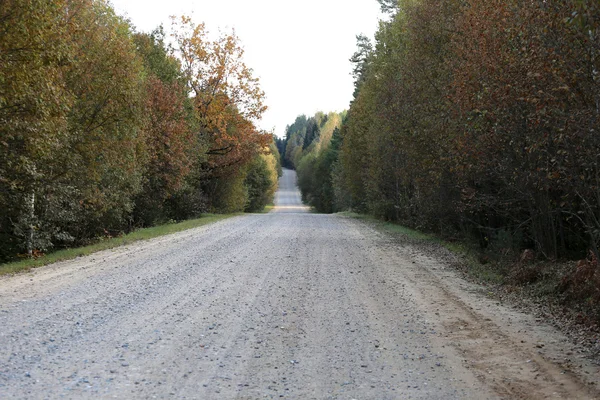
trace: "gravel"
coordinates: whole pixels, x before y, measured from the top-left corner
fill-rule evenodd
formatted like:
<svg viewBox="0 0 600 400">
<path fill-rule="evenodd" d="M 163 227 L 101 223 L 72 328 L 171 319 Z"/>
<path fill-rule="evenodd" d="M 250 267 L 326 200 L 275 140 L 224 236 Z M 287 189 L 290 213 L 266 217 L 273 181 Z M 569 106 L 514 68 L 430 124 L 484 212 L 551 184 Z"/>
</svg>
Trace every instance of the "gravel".
<svg viewBox="0 0 600 400">
<path fill-rule="evenodd" d="M 0 278 L 0 398 L 158 398 L 245 399 L 268 398 L 333 399 L 392 399 L 599 398 L 594 383 L 599 371 L 581 359 L 568 368 L 561 357 L 570 352 L 559 333 L 528 316 L 487 299 L 475 285 L 464 281 L 442 262 L 408 245 L 401 245 L 359 221 L 334 215 L 312 214 L 300 203 L 292 171 L 285 172 L 273 212 L 236 217 L 211 225 L 40 268 L 31 273 Z"/>
</svg>

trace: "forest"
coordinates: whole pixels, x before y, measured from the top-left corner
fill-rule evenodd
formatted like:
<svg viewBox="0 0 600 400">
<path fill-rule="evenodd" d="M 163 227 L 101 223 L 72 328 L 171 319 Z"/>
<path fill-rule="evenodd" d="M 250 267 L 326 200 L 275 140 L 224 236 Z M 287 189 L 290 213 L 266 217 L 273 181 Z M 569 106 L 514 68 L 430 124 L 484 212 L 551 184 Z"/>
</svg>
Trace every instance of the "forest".
<svg viewBox="0 0 600 400">
<path fill-rule="evenodd" d="M 286 136 L 278 145 L 286 165 L 297 170 L 304 199 L 319 212 L 353 210 L 453 240 L 468 238 L 489 254 L 520 253 L 527 250 L 539 260 L 585 259 L 581 279 L 593 278 L 600 244 L 600 3 L 594 0 L 561 1 L 471 0 L 378 0 L 387 16 L 380 24 L 373 41 L 362 35 L 357 36 L 357 50 L 351 59 L 356 89 L 348 111 L 331 122 L 332 116 L 299 117 L 287 130 Z M 600 300 L 600 273 L 596 273 L 595 297 Z"/>
<path fill-rule="evenodd" d="M 144 227 L 197 217 L 207 212 L 227 213 L 261 211 L 273 198 L 280 168 L 280 158 L 271 133 L 261 131 L 256 124 L 266 109 L 259 81 L 245 64 L 240 40 L 234 33 L 213 35 L 202 25 L 186 17 L 172 18 L 172 26 L 147 33 L 137 32 L 130 22 L 117 15 L 108 2 L 103 0 L 4 0 L 0 8 L 0 228 L 0 263 L 20 256 L 33 256 L 60 248 L 77 246 Z"/>
</svg>

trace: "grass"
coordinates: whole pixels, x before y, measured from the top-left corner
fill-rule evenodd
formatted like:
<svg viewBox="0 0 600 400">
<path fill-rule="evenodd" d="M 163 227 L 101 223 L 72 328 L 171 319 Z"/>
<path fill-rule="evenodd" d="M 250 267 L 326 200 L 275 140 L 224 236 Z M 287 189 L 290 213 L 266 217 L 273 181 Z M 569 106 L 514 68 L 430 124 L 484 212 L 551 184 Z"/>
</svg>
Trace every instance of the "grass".
<svg viewBox="0 0 600 400">
<path fill-rule="evenodd" d="M 431 235 L 411 229 L 395 223 L 383 221 L 369 215 L 355 213 L 353 212 L 340 212 L 339 215 L 370 222 L 376 225 L 380 229 L 388 233 L 402 235 L 412 239 L 435 242 L 439 240 L 432 235 Z"/>
<path fill-rule="evenodd" d="M 339 215 L 365 221 L 379 231 L 385 233 L 398 240 L 398 244 L 409 243 L 426 252 L 442 247 L 458 257 L 458 262 L 451 261 L 454 267 L 462 272 L 468 279 L 487 286 L 487 292 L 492 298 L 510 300 L 520 308 L 534 313 L 541 313 L 555 325 L 565 332 L 576 332 L 577 341 L 584 340 L 597 350 L 598 335 L 597 330 L 600 325 L 600 314 L 597 300 L 592 299 L 588 293 L 598 288 L 591 288 L 589 281 L 579 284 L 571 284 L 566 292 L 558 290 L 566 277 L 572 276 L 574 262 L 564 261 L 535 261 L 531 264 L 521 264 L 514 253 L 504 254 L 492 248 L 483 252 L 477 244 L 466 240 L 449 241 L 434 235 L 424 233 L 396 224 L 379 220 L 371 216 L 348 212 L 344 212 Z"/>
<path fill-rule="evenodd" d="M 266 205 L 264 209 L 260 212 L 263 213 L 268 213 L 275 207 L 273 203 L 269 203 L 271 204 Z"/>
<path fill-rule="evenodd" d="M 148 228 L 140 229 L 123 236 L 105 239 L 93 244 L 82 247 L 59 250 L 37 258 L 23 260 L 4 264 L 0 264 L 0 275 L 12 274 L 27 271 L 31 269 L 57 262 L 74 259 L 81 256 L 85 256 L 100 251 L 110 249 L 136 242 L 170 234 L 206 225 L 241 214 L 225 214 L 221 215 L 213 214 L 206 214 L 200 218 L 176 223 L 171 223 Z"/>
<path fill-rule="evenodd" d="M 463 242 L 450 242 L 434 235 L 425 233 L 391 222 L 382 221 L 372 216 L 350 212 L 341 212 L 339 215 L 370 222 L 379 230 L 392 235 L 410 239 L 417 243 L 434 243 L 440 245 L 461 258 L 465 271 L 470 275 L 479 280 L 489 283 L 496 284 L 500 284 L 504 282 L 504 275 L 491 263 L 481 263 L 477 256 L 478 252 L 473 246 Z"/>
</svg>

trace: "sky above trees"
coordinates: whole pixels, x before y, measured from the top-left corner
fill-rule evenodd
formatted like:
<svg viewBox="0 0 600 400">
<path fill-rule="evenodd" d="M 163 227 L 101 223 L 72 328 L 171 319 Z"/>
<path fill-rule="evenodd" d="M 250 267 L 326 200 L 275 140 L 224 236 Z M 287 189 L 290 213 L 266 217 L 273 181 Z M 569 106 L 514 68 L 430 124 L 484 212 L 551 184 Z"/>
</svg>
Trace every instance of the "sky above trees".
<svg viewBox="0 0 600 400">
<path fill-rule="evenodd" d="M 278 0 L 232 0 L 226 1 L 202 0 L 191 2 L 187 0 L 110 0 L 118 14 L 127 16 L 138 31 L 149 32 L 162 23 L 166 29 L 170 27 L 169 15 L 191 15 L 195 22 L 205 22 L 208 29 L 216 35 L 220 30 L 227 32 L 234 28 L 245 49 L 244 59 L 260 79 L 261 88 L 266 92 L 266 104 L 270 107 L 259 124 L 263 129 L 272 130 L 280 137 L 285 134 L 285 127 L 300 111 L 310 115 L 320 110 L 342 110 L 348 107 L 354 88 L 349 59 L 356 49 L 356 35 L 361 33 L 372 37 L 377 27 L 380 7 L 376 0 L 308 0 L 300 2 L 290 2 Z M 320 89 L 316 92 L 305 90 L 309 87 Z"/>
</svg>

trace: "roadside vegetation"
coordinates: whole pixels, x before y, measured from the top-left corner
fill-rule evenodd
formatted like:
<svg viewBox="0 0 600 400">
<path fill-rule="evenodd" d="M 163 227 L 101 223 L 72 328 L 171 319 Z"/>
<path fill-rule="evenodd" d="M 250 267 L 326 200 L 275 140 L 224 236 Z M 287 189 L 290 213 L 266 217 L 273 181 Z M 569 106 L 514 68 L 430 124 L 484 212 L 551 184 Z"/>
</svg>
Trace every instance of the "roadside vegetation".
<svg viewBox="0 0 600 400">
<path fill-rule="evenodd" d="M 381 23 L 373 42 L 365 36 L 357 36 L 357 50 L 351 59 L 354 66 L 355 92 L 348 112 L 340 114 L 341 121 L 329 137 L 320 135 L 324 113 L 308 119 L 303 115 L 287 128 L 287 136 L 278 143 L 285 164 L 296 169 L 304 200 L 320 212 L 351 210 L 435 235 L 451 243 L 468 243 L 467 247 L 476 249 L 478 264 L 496 271 L 491 276 L 514 285 L 533 286 L 552 277 L 553 284 L 542 283 L 545 291 L 569 305 L 586 310 L 585 318 L 600 322 L 600 272 L 597 261 L 600 244 L 600 50 L 600 6 L 596 0 L 571 1 L 429 0 L 412 1 L 378 0 L 387 16 Z"/>
<path fill-rule="evenodd" d="M 147 33 L 139 32 L 125 19 L 116 14 L 107 0 L 6 0 L 0 8 L 0 231 L 0 263 L 94 243 L 167 222 L 197 218 L 206 213 L 260 212 L 271 200 L 276 189 L 280 158 L 271 133 L 259 130 L 256 124 L 266 109 L 263 90 L 244 61 L 240 39 L 232 33 L 210 34 L 202 23 L 197 23 L 186 17 L 172 18 L 172 26 Z"/>
<path fill-rule="evenodd" d="M 507 254 L 499 254 L 493 259 L 489 259 L 476 242 L 449 238 L 410 229 L 395 222 L 382 220 L 371 215 L 344 211 L 336 214 L 340 216 L 361 220 L 392 239 L 400 247 L 407 246 L 418 249 L 423 253 L 444 261 L 446 265 L 456 270 L 466 279 L 476 283 L 485 291 L 486 295 L 501 303 L 507 302 L 516 308 L 531 314 L 558 328 L 584 349 L 585 353 L 597 359 L 600 354 L 600 326 L 597 307 L 592 303 L 582 300 L 586 292 L 575 295 L 561 292 L 565 278 L 577 263 L 567 260 L 536 260 L 528 259 L 518 260 Z M 593 290 L 593 286 L 589 283 L 579 283 L 578 288 L 584 290 Z"/>
<path fill-rule="evenodd" d="M 178 223 L 174 222 L 147 228 L 141 228 L 130 233 L 115 237 L 104 237 L 93 244 L 81 247 L 64 249 L 32 258 L 26 257 L 19 261 L 15 261 L 3 264 L 0 264 L 0 276 L 3 275 L 17 273 L 61 261 L 65 261 L 92 254 L 102 250 L 106 250 L 130 244 L 138 241 L 151 239 L 157 237 L 195 228 L 214 223 L 241 214 L 204 214 L 201 218 L 188 220 Z"/>
</svg>

